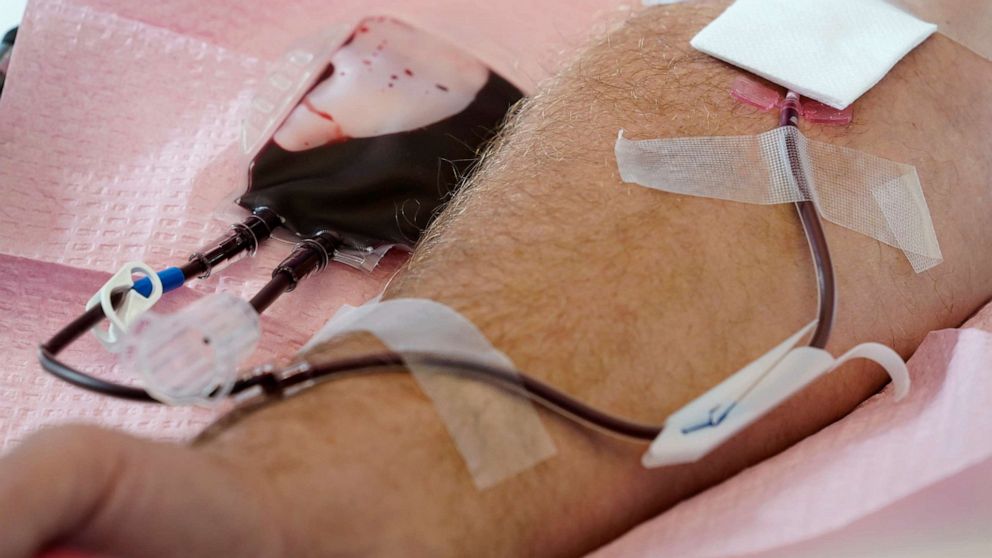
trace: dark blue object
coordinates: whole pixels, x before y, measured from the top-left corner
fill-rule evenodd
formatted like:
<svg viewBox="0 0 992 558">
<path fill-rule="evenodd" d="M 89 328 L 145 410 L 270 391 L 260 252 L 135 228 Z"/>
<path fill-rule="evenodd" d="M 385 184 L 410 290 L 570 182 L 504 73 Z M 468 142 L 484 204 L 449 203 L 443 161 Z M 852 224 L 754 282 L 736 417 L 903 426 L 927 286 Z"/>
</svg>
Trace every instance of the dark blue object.
<svg viewBox="0 0 992 558">
<path fill-rule="evenodd" d="M 169 267 L 157 273 L 158 276 L 162 283 L 163 289 L 163 294 L 176 289 L 183 285 L 185 277 L 181 269 L 177 267 Z M 152 288 L 152 281 L 146 277 L 135 282 L 132 288 L 139 294 L 145 297 L 151 296 Z"/>
</svg>

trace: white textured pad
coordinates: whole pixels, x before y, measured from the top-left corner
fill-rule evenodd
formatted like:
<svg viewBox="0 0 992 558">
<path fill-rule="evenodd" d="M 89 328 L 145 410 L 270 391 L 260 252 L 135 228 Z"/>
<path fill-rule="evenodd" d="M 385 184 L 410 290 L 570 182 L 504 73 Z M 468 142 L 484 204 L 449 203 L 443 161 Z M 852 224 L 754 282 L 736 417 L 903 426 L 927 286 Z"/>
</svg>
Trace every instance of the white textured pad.
<svg viewBox="0 0 992 558">
<path fill-rule="evenodd" d="M 934 25 L 920 20 L 880 0 L 738 0 L 720 16 L 701 31 L 691 42 L 693 47 L 705 53 L 757 74 L 773 82 L 838 109 L 844 109 L 880 81 L 896 63 L 938 29 Z"/>
</svg>

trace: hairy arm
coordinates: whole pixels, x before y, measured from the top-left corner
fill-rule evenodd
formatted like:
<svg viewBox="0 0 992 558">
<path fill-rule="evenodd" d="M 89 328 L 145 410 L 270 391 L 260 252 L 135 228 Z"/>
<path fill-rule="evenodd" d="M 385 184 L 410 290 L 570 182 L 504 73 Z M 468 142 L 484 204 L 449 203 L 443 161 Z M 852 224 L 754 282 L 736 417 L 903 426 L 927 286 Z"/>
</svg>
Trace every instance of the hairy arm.
<svg viewBox="0 0 992 558">
<path fill-rule="evenodd" d="M 737 70 L 691 50 L 687 41 L 726 5 L 721 2 L 654 8 L 635 16 L 586 51 L 521 109 L 464 192 L 456 198 L 386 293 L 387 297 L 427 297 L 449 304 L 475 322 L 520 368 L 598 407 L 639 421 L 656 423 L 808 322 L 815 314 L 816 292 L 807 250 L 792 206 L 763 207 L 670 195 L 619 182 L 612 149 L 619 127 L 635 138 L 759 133 L 775 126 L 777 118 L 734 105 L 727 92 Z M 545 414 L 541 415 L 558 448 L 557 456 L 486 491 L 478 492 L 429 402 L 405 373 L 391 373 L 324 384 L 287 401 L 258 410 L 206 437 L 192 449 L 169 448 L 183 462 L 239 484 L 250 499 L 212 503 L 186 493 L 208 489 L 183 483 L 175 466 L 159 478 L 180 488 L 160 495 L 154 511 L 238 505 L 237 517 L 251 522 L 258 509 L 272 521 L 252 534 L 261 549 L 280 548 L 279 554 L 572 555 L 588 551 L 679 501 L 780 450 L 843 415 L 882 385 L 885 375 L 870 366 L 849 365 L 823 379 L 699 463 L 648 471 L 638 463 L 645 446 L 614 440 Z M 916 276 L 899 251 L 827 223 L 838 278 L 839 314 L 830 350 L 838 351 L 865 340 L 886 341 L 908 356 L 929 329 L 958 325 L 992 295 L 992 260 L 974 255 L 992 236 L 989 142 L 992 110 L 981 98 L 992 86 L 990 64 L 940 36 L 918 48 L 855 106 L 857 124 L 847 129 L 805 128 L 812 137 L 918 166 L 946 263 Z M 199 527 L 193 520 L 142 533 L 141 514 L 126 514 L 128 500 L 150 489 L 116 487 L 93 461 L 94 486 L 74 494 L 74 505 L 96 515 L 81 528 L 63 522 L 38 528 L 10 511 L 9 483 L 39 483 L 23 453 L 0 476 L 0 549 L 4 549 L 4 524 L 23 529 L 28 543 L 58 536 L 94 549 L 130 549 L 147 537 L 184 541 L 177 533 Z M 73 435 L 99 437 L 127 467 L 159 467 L 133 442 L 86 431 Z M 359 338 L 328 344 L 307 357 L 316 360 L 377 349 L 375 341 Z M 60 445 L 57 432 L 27 447 L 41 461 Z M 42 490 L 48 504 L 65 501 Z M 81 485 L 89 478 L 86 469 L 75 473 Z M 204 552 L 190 542 L 183 554 Z"/>
</svg>

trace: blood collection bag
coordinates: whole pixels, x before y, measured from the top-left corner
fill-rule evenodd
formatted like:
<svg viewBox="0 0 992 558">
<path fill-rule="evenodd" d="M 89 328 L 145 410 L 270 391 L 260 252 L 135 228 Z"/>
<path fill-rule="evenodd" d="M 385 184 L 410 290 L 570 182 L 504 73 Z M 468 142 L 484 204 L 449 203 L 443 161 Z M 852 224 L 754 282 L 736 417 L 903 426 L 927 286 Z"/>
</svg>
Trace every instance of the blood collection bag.
<svg viewBox="0 0 992 558">
<path fill-rule="evenodd" d="M 267 137 L 260 141 L 249 166 L 248 189 L 236 202 L 249 210 L 265 207 L 277 213 L 288 230 L 303 238 L 330 231 L 350 246 L 361 248 L 385 244 L 412 245 L 456 189 L 460 181 L 502 123 L 509 109 L 524 93 L 486 65 L 447 42 L 391 17 L 376 17 L 364 19 L 349 33 L 342 35 L 321 61 L 309 53 L 297 54 L 297 65 L 312 67 L 313 77 L 277 119 L 269 118 Z"/>
</svg>

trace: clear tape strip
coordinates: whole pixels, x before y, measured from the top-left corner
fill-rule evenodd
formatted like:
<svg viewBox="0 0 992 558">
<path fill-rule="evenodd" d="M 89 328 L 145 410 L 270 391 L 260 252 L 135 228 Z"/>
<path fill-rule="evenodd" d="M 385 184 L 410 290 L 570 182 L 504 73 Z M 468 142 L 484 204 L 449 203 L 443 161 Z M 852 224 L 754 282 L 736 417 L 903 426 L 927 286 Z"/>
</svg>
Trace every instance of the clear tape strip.
<svg viewBox="0 0 992 558">
<path fill-rule="evenodd" d="M 530 401 L 483 382 L 458 377 L 433 369 L 411 359 L 405 363 L 416 381 L 432 402 L 459 450 L 478 489 L 489 488 L 552 457 L 557 451 L 554 443 Z M 515 370 L 513 363 L 506 355 L 493 347 L 479 329 L 469 320 L 448 306 L 426 299 L 394 299 L 382 302 L 375 300 L 360 307 L 343 306 L 331 319 L 304 347 L 304 351 L 323 341 L 351 332 L 367 332 L 373 334 L 396 353 L 434 353 L 456 358 L 462 358 L 508 370 Z"/>
<path fill-rule="evenodd" d="M 915 167 L 891 161 L 852 149 L 809 140 L 795 127 L 782 127 L 756 136 L 698 137 L 633 141 L 625 139 L 621 130 L 614 148 L 621 177 L 624 181 L 672 193 L 756 204 L 779 204 L 811 200 L 827 220 L 902 250 L 917 274 L 938 265 L 943 259 L 930 214 Z M 790 163 L 789 150 L 794 150 L 802 165 L 803 180 L 810 186 L 807 193 L 796 182 Z"/>
<path fill-rule="evenodd" d="M 370 247 L 365 249 L 342 247 L 334 251 L 331 260 L 338 262 L 356 269 L 371 273 L 390 250 L 398 247 L 395 245 L 382 245 L 374 248 Z"/>
<path fill-rule="evenodd" d="M 987 0 L 885 0 L 907 11 L 921 19 L 938 23 L 939 32 L 988 60 L 992 60 L 992 3 Z"/>
</svg>

